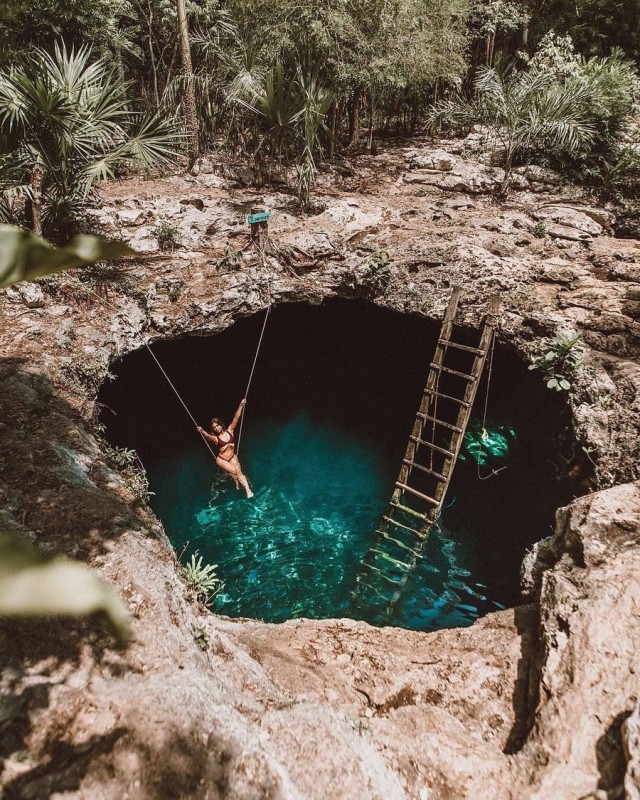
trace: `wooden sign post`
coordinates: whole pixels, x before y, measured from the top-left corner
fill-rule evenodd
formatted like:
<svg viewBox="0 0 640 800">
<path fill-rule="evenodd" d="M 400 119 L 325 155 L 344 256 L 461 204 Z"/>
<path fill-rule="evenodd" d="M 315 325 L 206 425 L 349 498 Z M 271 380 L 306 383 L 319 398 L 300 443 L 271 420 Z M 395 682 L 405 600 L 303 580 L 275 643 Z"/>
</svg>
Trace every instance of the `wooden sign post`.
<svg viewBox="0 0 640 800">
<path fill-rule="evenodd" d="M 251 239 L 253 242 L 257 242 L 260 247 L 264 247 L 268 234 L 268 222 L 272 213 L 263 207 L 252 207 L 247 217 L 247 221 L 250 227 Z"/>
</svg>

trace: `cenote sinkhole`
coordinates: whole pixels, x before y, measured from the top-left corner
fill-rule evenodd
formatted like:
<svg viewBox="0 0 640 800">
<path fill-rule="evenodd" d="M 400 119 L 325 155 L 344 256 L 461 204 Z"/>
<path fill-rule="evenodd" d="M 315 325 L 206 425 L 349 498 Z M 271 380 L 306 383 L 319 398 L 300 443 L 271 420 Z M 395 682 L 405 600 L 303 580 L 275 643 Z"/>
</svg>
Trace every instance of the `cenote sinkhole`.
<svg viewBox="0 0 640 800">
<path fill-rule="evenodd" d="M 561 441 L 567 438 L 568 415 L 561 400 L 516 355 L 496 349 L 486 413 L 485 440 L 480 442 L 486 395 L 486 374 L 480 387 L 471 421 L 438 526 L 433 530 L 421 558 L 392 614 L 382 621 L 351 603 L 356 574 L 393 488 L 437 339 L 440 323 L 359 302 L 335 299 L 318 306 L 295 304 L 277 306 L 271 313 L 250 390 L 239 456 L 256 496 L 249 500 L 222 476 L 187 415 L 148 353 L 140 349 L 113 365 L 114 381 L 104 384 L 98 397 L 107 438 L 112 445 L 136 449 L 144 463 L 153 493 L 151 504 L 183 560 L 196 551 L 213 564 L 226 584 L 212 605 L 216 613 L 279 622 L 292 618 L 354 617 L 420 631 L 468 625 L 484 613 L 518 603 L 519 568 L 527 546 L 551 533 L 555 509 L 575 496 L 571 486 L 556 480 Z M 200 425 L 207 427 L 212 415 L 229 421 L 245 390 L 263 320 L 262 314 L 238 320 L 221 334 L 157 342 L 152 347 Z M 467 332 L 468 343 L 475 344 L 478 334 Z"/>
</svg>

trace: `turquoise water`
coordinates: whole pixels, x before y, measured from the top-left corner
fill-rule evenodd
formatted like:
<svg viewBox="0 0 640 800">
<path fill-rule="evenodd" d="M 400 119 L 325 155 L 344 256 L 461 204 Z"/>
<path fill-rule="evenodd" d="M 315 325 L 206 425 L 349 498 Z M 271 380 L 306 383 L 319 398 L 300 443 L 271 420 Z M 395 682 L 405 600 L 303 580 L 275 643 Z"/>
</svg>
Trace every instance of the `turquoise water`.
<svg viewBox="0 0 640 800">
<path fill-rule="evenodd" d="M 208 563 L 218 564 L 218 574 L 225 582 L 224 590 L 214 599 L 214 611 L 234 617 L 253 617 L 277 623 L 295 617 L 323 618 L 354 616 L 351 597 L 357 571 L 390 495 L 397 465 L 389 465 L 383 443 L 302 412 L 282 419 L 272 418 L 252 421 L 243 434 L 241 461 L 256 494 L 249 501 L 219 472 L 207 450 L 201 444 L 155 463 L 148 471 L 152 490 L 156 493 L 152 505 L 163 522 L 179 554 L 184 549 L 184 559 L 197 550 Z M 457 504 L 454 496 L 425 548 L 424 555 L 387 623 L 420 630 L 467 625 L 481 615 L 502 606 L 499 589 L 493 590 L 479 580 L 474 559 L 474 528 L 460 519 L 455 532 L 446 525 Z M 356 616 L 367 619 L 366 610 Z"/>
</svg>

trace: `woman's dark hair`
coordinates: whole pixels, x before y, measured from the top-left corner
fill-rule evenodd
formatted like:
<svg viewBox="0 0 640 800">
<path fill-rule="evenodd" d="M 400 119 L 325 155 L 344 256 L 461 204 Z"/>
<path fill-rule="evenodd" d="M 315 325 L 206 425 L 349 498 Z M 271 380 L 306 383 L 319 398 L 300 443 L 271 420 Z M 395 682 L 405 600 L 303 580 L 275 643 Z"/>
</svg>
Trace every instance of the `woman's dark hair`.
<svg viewBox="0 0 640 800">
<path fill-rule="evenodd" d="M 212 418 L 210 423 L 210 427 L 213 428 L 213 425 L 216 424 L 220 425 L 223 429 L 224 430 L 226 430 L 226 426 L 224 422 L 221 419 L 217 418 Z"/>
</svg>

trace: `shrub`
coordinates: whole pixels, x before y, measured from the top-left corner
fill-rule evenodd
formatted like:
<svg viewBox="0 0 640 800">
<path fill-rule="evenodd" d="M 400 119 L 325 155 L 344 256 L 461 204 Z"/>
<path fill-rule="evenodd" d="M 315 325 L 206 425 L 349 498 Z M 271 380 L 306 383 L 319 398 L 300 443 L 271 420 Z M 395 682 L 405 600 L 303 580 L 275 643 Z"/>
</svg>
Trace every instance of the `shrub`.
<svg viewBox="0 0 640 800">
<path fill-rule="evenodd" d="M 354 270 L 346 276 L 345 285 L 354 290 L 363 290 L 369 297 L 375 297 L 384 293 L 389 286 L 392 276 L 391 264 L 393 260 L 386 250 L 376 250 L 369 256 L 361 267 Z"/>
<path fill-rule="evenodd" d="M 532 234 L 537 238 L 544 238 L 547 232 L 547 227 L 544 221 L 541 220 L 536 222 L 533 226 L 531 230 Z"/>
<path fill-rule="evenodd" d="M 559 334 L 552 340 L 546 342 L 543 353 L 535 358 L 529 368 L 530 370 L 537 369 L 541 370 L 549 388 L 558 391 L 568 391 L 571 387 L 572 380 L 583 366 L 583 351 L 575 345 L 582 338 L 582 334 L 563 335 Z"/>
<path fill-rule="evenodd" d="M 178 227 L 165 216 L 160 216 L 158 223 L 151 231 L 157 240 L 160 250 L 165 251 L 172 251 L 179 245 L 178 236 L 179 232 Z"/>
<path fill-rule="evenodd" d="M 638 92 L 638 76 L 632 63 L 624 59 L 620 51 L 614 51 L 609 57 L 585 59 L 563 51 L 553 53 L 553 59 L 544 51 L 535 56 L 526 68 L 520 69 L 512 65 L 481 69 L 475 82 L 475 97 L 470 101 L 460 95 L 432 106 L 428 119 L 430 128 L 438 126 L 466 127 L 478 123 L 488 125 L 495 143 L 504 154 L 505 179 L 501 190 L 506 192 L 513 164 L 529 160 L 535 155 L 574 169 L 587 165 L 598 156 L 610 152 L 619 145 L 633 109 L 633 101 Z"/>
<path fill-rule="evenodd" d="M 56 45 L 52 54 L 40 49 L 27 53 L 19 65 L 0 72 L 0 135 L 7 146 L 6 157 L 0 159 L 0 189 L 6 202 L 0 203 L 0 217 L 12 213 L 12 199 L 18 193 L 29 199 L 34 234 L 43 232 L 65 239 L 76 231 L 87 227 L 84 211 L 91 202 L 96 181 L 113 176 L 126 167 L 156 167 L 173 164 L 180 137 L 173 131 L 170 119 L 158 116 L 152 118 L 132 110 L 125 97 L 128 86 L 120 81 L 104 59 L 93 60 L 90 47 L 67 50 L 66 45 Z"/>
<path fill-rule="evenodd" d="M 146 504 L 154 493 L 149 490 L 149 482 L 145 471 L 135 450 L 126 448 L 108 447 L 106 451 L 107 461 L 120 472 L 124 480 L 125 485 L 134 496 L 134 502 L 139 505 Z"/>
<path fill-rule="evenodd" d="M 187 585 L 188 589 L 193 593 L 198 601 L 208 604 L 224 587 L 223 581 L 217 577 L 216 570 L 218 565 L 210 564 L 203 564 L 203 557 L 196 551 L 191 557 L 190 562 L 180 567 L 180 572 Z"/>
</svg>

